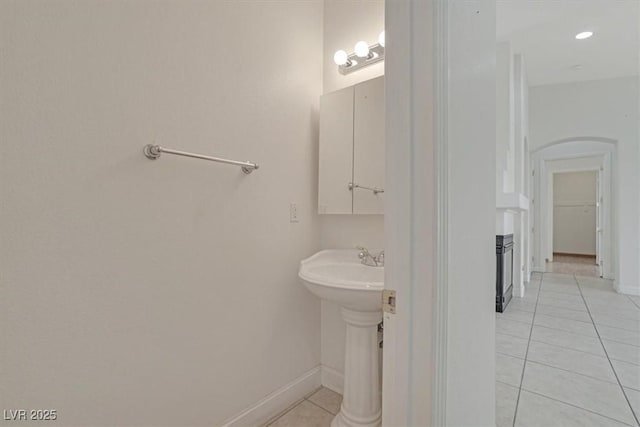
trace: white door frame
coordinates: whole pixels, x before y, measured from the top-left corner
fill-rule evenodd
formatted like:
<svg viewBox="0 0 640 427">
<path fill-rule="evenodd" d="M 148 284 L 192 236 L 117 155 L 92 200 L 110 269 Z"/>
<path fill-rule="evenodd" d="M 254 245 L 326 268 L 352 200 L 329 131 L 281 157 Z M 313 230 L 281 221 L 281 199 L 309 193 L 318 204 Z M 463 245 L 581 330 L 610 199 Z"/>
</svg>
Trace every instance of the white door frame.
<svg viewBox="0 0 640 427">
<path fill-rule="evenodd" d="M 385 64 L 386 145 L 385 224 L 386 245 L 385 288 L 396 290 L 396 314 L 384 313 L 385 331 L 383 366 L 383 426 L 472 425 L 495 425 L 495 32 L 495 2 L 483 0 L 394 0 L 385 2 L 385 21 L 387 41 Z"/>
<path fill-rule="evenodd" d="M 433 110 L 429 113 L 429 107 L 436 103 L 431 79 L 416 76 L 433 76 L 435 50 L 432 29 L 436 19 L 434 8 L 444 7 L 444 1 L 426 2 L 419 0 L 386 1 L 385 8 L 386 46 L 385 69 L 386 152 L 385 213 L 385 288 L 396 290 L 396 314 L 384 313 L 383 395 L 382 426 L 430 425 L 433 411 L 432 400 L 434 389 L 443 388 L 442 384 L 433 385 L 433 366 L 436 362 L 433 347 L 434 328 L 431 310 L 419 309 L 434 307 L 435 268 L 433 224 L 435 220 L 435 201 L 433 197 L 436 187 L 435 176 L 428 171 L 443 170 L 442 166 L 435 167 L 434 136 L 430 129 L 434 122 Z M 422 182 L 422 187 L 415 186 L 415 182 Z M 423 120 L 418 120 L 415 115 L 422 115 Z"/>
<path fill-rule="evenodd" d="M 616 256 L 613 240 L 616 234 L 613 209 L 615 205 L 615 189 L 612 171 L 614 166 L 615 156 L 615 140 L 597 137 L 580 137 L 563 140 L 543 147 L 532 153 L 535 173 L 534 180 L 534 228 L 532 239 L 534 246 L 534 270 L 541 272 L 546 271 L 545 259 L 552 260 L 553 244 L 552 246 L 553 226 L 552 222 L 553 206 L 552 172 L 575 172 L 589 170 L 602 170 L 601 186 L 605 189 L 602 193 L 602 250 L 599 258 L 603 264 L 602 273 L 603 277 L 609 279 L 615 279 L 616 273 Z M 549 169 L 549 162 L 560 160 L 586 159 L 589 158 L 600 158 L 599 167 L 569 167 Z M 563 148 L 559 147 L 565 144 L 570 144 Z"/>
</svg>

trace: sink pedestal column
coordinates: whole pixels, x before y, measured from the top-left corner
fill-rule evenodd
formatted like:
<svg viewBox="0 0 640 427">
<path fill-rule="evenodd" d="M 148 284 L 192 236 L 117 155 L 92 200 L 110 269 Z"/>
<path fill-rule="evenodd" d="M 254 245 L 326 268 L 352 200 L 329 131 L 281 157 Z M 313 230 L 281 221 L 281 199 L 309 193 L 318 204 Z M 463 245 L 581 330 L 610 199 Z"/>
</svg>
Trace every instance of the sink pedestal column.
<svg viewBox="0 0 640 427">
<path fill-rule="evenodd" d="M 378 325 L 382 320 L 382 311 L 363 312 L 342 308 L 342 315 L 347 325 L 346 330 L 346 344 L 343 400 L 340 411 L 332 422 L 331 427 L 377 427 L 381 425 L 381 398 L 378 341 Z"/>
</svg>

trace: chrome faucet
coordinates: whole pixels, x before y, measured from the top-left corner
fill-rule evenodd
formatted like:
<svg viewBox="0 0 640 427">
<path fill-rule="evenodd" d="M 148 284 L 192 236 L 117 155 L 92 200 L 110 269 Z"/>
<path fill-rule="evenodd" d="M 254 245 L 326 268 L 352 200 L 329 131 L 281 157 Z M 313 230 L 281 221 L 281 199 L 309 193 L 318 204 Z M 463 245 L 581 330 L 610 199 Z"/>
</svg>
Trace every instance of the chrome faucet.
<svg viewBox="0 0 640 427">
<path fill-rule="evenodd" d="M 374 256 L 369 252 L 367 248 L 360 246 L 355 247 L 360 251 L 358 255 L 363 265 L 379 267 L 384 267 L 384 249 L 378 255 Z"/>
</svg>

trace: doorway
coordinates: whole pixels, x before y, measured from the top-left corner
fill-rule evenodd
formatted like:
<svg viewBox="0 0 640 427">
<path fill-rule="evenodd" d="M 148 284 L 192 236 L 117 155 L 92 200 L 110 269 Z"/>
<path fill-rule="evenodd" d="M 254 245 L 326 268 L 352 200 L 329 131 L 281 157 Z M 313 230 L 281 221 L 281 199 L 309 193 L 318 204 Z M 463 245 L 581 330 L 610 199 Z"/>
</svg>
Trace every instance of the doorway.
<svg viewBox="0 0 640 427">
<path fill-rule="evenodd" d="M 552 246 L 552 259 L 546 262 L 546 272 L 573 274 L 583 276 L 601 277 L 601 273 L 598 263 L 599 202 L 599 171 L 586 170 L 571 172 L 560 172 L 552 174 L 553 209 L 552 222 L 553 233 Z"/>
<path fill-rule="evenodd" d="M 534 271 L 575 274 L 610 279 L 615 279 L 616 253 L 612 244 L 616 229 L 613 212 L 615 194 L 612 173 L 614 160 L 615 142 L 604 138 L 590 141 L 586 139 L 567 140 L 549 145 L 533 153 L 533 167 L 536 171 L 533 184 L 534 199 L 540 202 L 534 204 L 534 224 L 532 231 Z"/>
</svg>

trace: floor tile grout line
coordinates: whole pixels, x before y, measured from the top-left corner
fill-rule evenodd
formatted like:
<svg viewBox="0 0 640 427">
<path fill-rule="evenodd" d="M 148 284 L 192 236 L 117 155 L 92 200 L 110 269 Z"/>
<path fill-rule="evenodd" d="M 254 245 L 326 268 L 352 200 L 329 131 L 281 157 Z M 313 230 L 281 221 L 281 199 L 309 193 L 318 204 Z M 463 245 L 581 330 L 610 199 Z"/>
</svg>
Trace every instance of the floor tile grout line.
<svg viewBox="0 0 640 427">
<path fill-rule="evenodd" d="M 592 310 L 596 315 L 600 316 L 604 316 L 621 321 L 639 322 L 640 324 L 640 316 L 630 317 L 623 317 L 616 313 L 612 313 L 615 315 L 611 315 L 610 313 L 603 312 L 600 310 L 596 309 L 592 309 Z"/>
<path fill-rule="evenodd" d="M 621 341 L 615 339 L 604 337 L 605 338 L 601 338 L 605 341 L 613 342 L 619 344 L 628 345 L 626 346 L 636 347 L 640 349 L 640 344 L 636 345 L 637 344 L 631 344 L 627 342 Z M 637 333 L 640 337 L 640 332 L 638 332 Z"/>
<path fill-rule="evenodd" d="M 264 424 L 265 427 L 268 427 L 274 424 L 279 420 L 291 412 L 295 409 L 301 404 L 306 401 L 318 408 L 331 415 L 335 416 L 338 414 L 334 414 L 326 409 L 317 404 L 309 399 L 315 392 L 308 397 L 300 399 L 302 400 L 297 401 L 278 415 L 275 416 Z"/>
<path fill-rule="evenodd" d="M 548 345 L 550 345 L 569 350 L 573 350 L 574 351 L 579 352 L 593 356 L 600 357 L 607 357 L 600 354 L 598 354 L 580 349 L 578 349 L 561 345 L 540 340 L 541 339 L 532 339 L 533 342 L 540 343 Z M 597 337 L 592 337 L 595 338 Z"/>
<path fill-rule="evenodd" d="M 600 354 L 596 354 L 592 353 L 582 350 L 553 343 L 551 343 L 537 339 L 532 339 L 533 342 L 540 343 L 564 349 L 582 353 L 587 354 L 592 356 L 605 358 L 607 357 Z M 630 363 L 634 364 L 632 362 L 628 362 L 626 363 Z M 592 338 L 596 338 L 598 337 L 594 337 Z"/>
<path fill-rule="evenodd" d="M 534 324 L 534 326 L 538 326 L 539 327 L 548 329 L 567 333 L 584 337 L 591 338 L 596 338 L 596 336 L 594 335 L 589 335 L 582 333 L 571 331 L 565 329 L 555 328 L 539 324 Z M 566 320 L 568 319 L 563 319 Z"/>
<path fill-rule="evenodd" d="M 496 383 L 500 383 L 501 384 L 512 388 L 519 389 L 519 386 L 514 386 L 511 384 L 503 382 L 505 381 L 496 380 Z"/>
<path fill-rule="evenodd" d="M 621 320 L 625 320 L 640 321 L 640 315 L 638 315 L 639 311 L 634 308 L 630 310 L 628 309 L 620 308 L 618 312 L 613 312 L 613 315 L 609 314 L 606 310 L 604 311 L 598 307 L 591 307 L 589 308 L 597 314 L 600 314 Z M 620 310 L 625 311 L 629 311 L 634 313 L 634 315 L 630 316 L 620 312 Z M 622 317 L 627 316 L 629 317 Z"/>
<path fill-rule="evenodd" d="M 527 361 L 529 349 L 531 343 L 531 339 L 535 322 L 535 319 L 540 293 L 542 286 L 543 274 L 539 280 L 539 284 L 536 296 L 536 299 L 534 307 L 533 318 L 529 334 L 525 355 L 524 361 L 520 378 L 520 382 L 517 395 L 515 408 L 513 418 L 513 422 L 512 427 L 515 427 L 520 397 L 521 396 L 522 388 Z"/>
<path fill-rule="evenodd" d="M 609 360 L 616 360 L 614 361 L 619 362 L 628 363 L 630 365 L 636 366 L 640 366 L 640 364 L 635 363 L 631 362 L 627 361 L 629 360 L 624 360 L 613 357 L 609 357 Z"/>
<path fill-rule="evenodd" d="M 613 357 L 609 357 L 610 360 L 614 360 L 618 362 L 621 362 L 629 364 L 640 367 L 640 364 L 632 362 L 627 361 L 629 360 L 624 360 L 617 358 Z"/>
<path fill-rule="evenodd" d="M 519 320 L 516 320 L 508 318 L 500 318 L 498 319 L 508 321 L 520 323 L 522 324 L 526 324 L 528 325 L 531 323 L 522 321 Z"/>
<path fill-rule="evenodd" d="M 560 370 L 567 372 L 584 377 L 596 380 L 610 384 L 618 384 L 617 380 L 615 381 L 607 380 L 589 375 L 584 374 L 579 372 L 568 369 L 555 366 L 542 362 L 530 359 L 527 359 L 527 361 L 536 364 Z"/>
<path fill-rule="evenodd" d="M 541 312 L 537 314 L 550 317 L 553 317 L 557 319 L 568 320 L 584 323 L 590 325 L 592 325 L 592 322 L 582 321 L 584 320 L 571 319 L 567 317 L 562 317 L 558 315 L 550 315 L 543 312 Z"/>
<path fill-rule="evenodd" d="M 496 350 L 496 354 L 498 354 L 502 356 L 505 356 L 513 358 L 524 361 L 525 359 L 521 357 L 510 355 L 512 354 L 503 353 Z"/>
<path fill-rule="evenodd" d="M 625 312 L 635 313 L 629 318 L 638 318 L 638 314 L 640 314 L 640 309 L 635 305 L 623 305 L 625 300 L 612 300 L 605 302 L 591 302 L 587 301 L 587 305 L 594 309 L 599 310 L 606 310 L 608 305 L 615 304 L 622 305 L 618 308 L 624 313 Z"/>
<path fill-rule="evenodd" d="M 586 310 L 585 310 L 572 309 L 572 308 L 555 305 L 542 302 L 543 303 L 539 303 L 544 307 L 553 307 L 574 312 L 586 312 Z M 586 309 L 586 305 L 585 304 L 585 309 Z"/>
<path fill-rule="evenodd" d="M 632 414 L 635 420 L 637 425 L 640 425 L 640 421 L 631 404 L 623 385 L 622 384 L 608 354 L 607 350 L 601 338 L 594 320 L 588 308 L 587 307 L 588 313 L 591 318 L 597 334 L 608 361 L 620 388 Z M 581 288 L 579 283 L 574 274 L 574 279 L 578 285 L 580 293 L 584 299 Z"/>
<path fill-rule="evenodd" d="M 553 299 L 554 301 L 562 303 L 565 302 L 571 304 L 576 304 L 576 301 L 572 299 L 567 299 L 562 297 L 558 297 L 558 295 L 569 296 L 572 298 L 580 298 L 580 295 L 557 294 L 552 295 L 546 294 L 545 295 L 541 297 L 549 300 Z M 552 305 L 544 301 L 540 301 L 541 304 Z"/>
<path fill-rule="evenodd" d="M 592 325 L 592 321 L 585 321 L 573 319 L 570 319 L 565 317 L 561 317 L 557 315 L 546 314 L 538 311 L 537 315 L 539 316 L 550 317 L 554 319 L 555 320 L 562 320 L 567 321 L 578 322 L 587 325 Z"/>
<path fill-rule="evenodd" d="M 617 362 L 621 362 L 625 364 L 633 365 L 635 367 L 640 367 L 640 364 L 638 363 L 631 362 L 627 360 L 617 359 L 619 358 L 614 357 L 610 357 L 610 359 L 615 361 Z M 640 388 L 637 389 L 640 390 Z"/>
<path fill-rule="evenodd" d="M 268 427 L 270 426 L 289 413 L 299 406 L 300 404 L 306 400 L 308 400 L 306 398 L 302 398 L 294 403 L 290 406 L 285 409 L 279 414 L 275 415 L 272 419 L 266 421 L 265 425 L 263 426 Z"/>
<path fill-rule="evenodd" d="M 621 321 L 625 321 L 635 323 L 639 323 L 640 325 L 640 316 L 628 317 L 621 317 L 623 316 L 617 313 L 613 313 L 614 315 L 604 312 L 601 311 L 596 308 L 597 309 L 591 309 L 592 312 L 597 316 L 604 316 Z M 618 317 L 615 316 L 617 315 Z"/>
<path fill-rule="evenodd" d="M 604 324 L 601 324 L 595 323 L 596 327 L 599 326 L 603 327 L 602 326 L 614 329 L 623 330 L 623 331 L 632 332 L 638 334 L 640 334 L 640 330 L 635 330 L 631 329 L 621 328 Z"/>
<path fill-rule="evenodd" d="M 634 305 L 639 309 L 640 309 L 640 305 L 632 298 L 628 295 L 624 295 L 626 296 L 628 300 L 630 300 L 633 305 Z"/>
<path fill-rule="evenodd" d="M 594 411 L 590 409 L 579 406 L 572 403 L 566 402 L 550 396 L 543 394 L 539 392 L 533 391 L 525 388 L 524 390 L 525 392 L 537 395 L 572 407 L 583 410 L 590 413 L 603 417 L 621 424 L 634 427 L 633 425 L 628 423 L 611 417 Z"/>
<path fill-rule="evenodd" d="M 323 407 L 310 400 L 307 398 L 308 399 L 303 399 L 305 400 L 317 407 L 330 414 L 334 416 L 338 415 L 336 414 L 335 414 Z"/>
<path fill-rule="evenodd" d="M 527 338 L 521 336 L 510 334 L 503 332 L 498 332 L 498 334 L 515 338 L 518 338 L 523 340 L 527 340 Z"/>
</svg>

